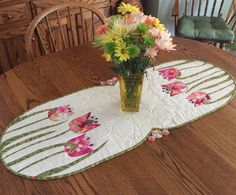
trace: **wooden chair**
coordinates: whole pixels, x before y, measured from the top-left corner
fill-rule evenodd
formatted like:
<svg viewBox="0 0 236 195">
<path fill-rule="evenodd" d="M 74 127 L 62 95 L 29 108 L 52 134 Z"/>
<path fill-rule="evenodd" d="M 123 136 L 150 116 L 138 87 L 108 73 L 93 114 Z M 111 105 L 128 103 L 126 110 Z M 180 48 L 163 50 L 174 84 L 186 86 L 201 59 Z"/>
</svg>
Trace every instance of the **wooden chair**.
<svg viewBox="0 0 236 195">
<path fill-rule="evenodd" d="M 180 18 L 180 7 L 179 0 L 175 0 L 174 6 L 172 11 L 172 15 L 175 19 L 175 30 L 176 36 L 199 40 L 203 41 L 212 42 L 215 46 L 218 42 L 222 49 L 225 43 L 230 43 L 234 40 L 234 36 L 236 29 L 236 0 L 232 0 L 232 3 L 229 9 L 229 11 L 225 19 L 222 18 L 222 12 L 223 8 L 226 8 L 228 4 L 223 0 L 211 0 L 213 1 L 205 0 L 186 0 L 181 2 L 185 3 L 184 10 L 184 15 Z M 215 5 L 219 5 L 218 7 Z"/>
<path fill-rule="evenodd" d="M 35 17 L 29 26 L 26 36 L 26 51 L 28 60 L 32 59 L 36 56 L 41 55 L 45 55 L 51 52 L 55 52 L 64 49 L 80 44 L 90 42 L 95 34 L 95 29 L 100 25 L 105 23 L 105 16 L 96 8 L 86 3 L 80 2 L 65 2 L 50 7 L 41 12 L 40 14 Z M 40 53 L 35 52 L 40 50 Z"/>
</svg>

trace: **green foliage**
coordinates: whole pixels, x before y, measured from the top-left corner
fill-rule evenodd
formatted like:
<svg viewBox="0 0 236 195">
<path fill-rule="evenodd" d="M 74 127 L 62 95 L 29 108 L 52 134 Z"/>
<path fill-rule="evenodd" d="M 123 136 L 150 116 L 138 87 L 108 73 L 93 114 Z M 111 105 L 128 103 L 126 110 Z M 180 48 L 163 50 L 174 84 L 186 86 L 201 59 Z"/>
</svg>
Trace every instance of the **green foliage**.
<svg viewBox="0 0 236 195">
<path fill-rule="evenodd" d="M 108 42 L 110 43 L 106 43 L 103 48 L 105 53 L 110 54 L 110 55 L 114 54 L 115 49 L 116 45 L 115 42 Z"/>
<path fill-rule="evenodd" d="M 130 57 L 130 58 L 134 58 L 138 56 L 139 54 L 139 48 L 135 45 L 131 44 L 128 46 L 128 50 Z"/>
<path fill-rule="evenodd" d="M 101 39 L 99 38 L 97 38 L 93 40 L 92 45 L 95 47 L 103 45 L 101 43 Z"/>
<path fill-rule="evenodd" d="M 148 31 L 150 29 L 149 25 L 145 24 L 138 24 L 137 26 L 137 30 L 144 33 Z"/>
<path fill-rule="evenodd" d="M 109 18 L 108 22 L 111 26 L 114 22 L 115 21 L 121 18 L 121 15 L 113 15 L 109 17 Z"/>
<path fill-rule="evenodd" d="M 147 34 L 146 33 L 143 37 L 144 41 L 144 44 L 147 46 L 153 47 L 155 45 L 155 41 L 154 38 Z"/>
<path fill-rule="evenodd" d="M 230 49 L 232 51 L 236 51 L 236 37 L 234 41 L 234 42 L 230 44 L 228 44 L 224 47 L 227 49 Z"/>
<path fill-rule="evenodd" d="M 121 63 L 119 59 L 119 58 L 114 56 L 113 59 L 114 63 L 118 65 Z"/>
</svg>

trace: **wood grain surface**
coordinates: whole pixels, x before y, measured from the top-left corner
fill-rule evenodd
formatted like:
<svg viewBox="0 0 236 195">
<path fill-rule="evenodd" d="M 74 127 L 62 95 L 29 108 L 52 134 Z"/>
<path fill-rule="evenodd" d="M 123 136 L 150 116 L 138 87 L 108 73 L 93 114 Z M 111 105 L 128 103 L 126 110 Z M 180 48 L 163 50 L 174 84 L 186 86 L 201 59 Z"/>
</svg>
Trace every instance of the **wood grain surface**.
<svg viewBox="0 0 236 195">
<path fill-rule="evenodd" d="M 14 175 L 6 170 L 1 162 L 0 169 L 0 195 L 52 195 L 99 194 L 103 195 L 118 194 L 126 194 L 161 195 L 168 194 L 172 195 L 197 194 L 230 195 L 236 194 L 236 100 L 234 99 L 230 104 L 219 111 L 190 124 L 172 131 L 170 135 L 161 139 L 154 143 L 145 142 L 140 146 L 133 150 L 81 173 L 61 179 L 49 181 L 34 181 Z M 104 62 L 98 50 L 93 48 L 88 44 L 40 57 L 32 62 L 28 62 L 20 65 L 0 76 L 0 127 L 1 131 L 18 115 L 27 110 L 48 101 L 94 85 L 98 85 L 100 80 L 104 80 L 113 76 L 108 64 Z M 219 65 L 236 77 L 236 58 L 230 54 L 205 43 L 175 37 L 175 43 L 178 44 L 177 50 L 168 53 L 161 52 L 157 59 L 157 63 L 180 59 L 201 59 Z"/>
</svg>

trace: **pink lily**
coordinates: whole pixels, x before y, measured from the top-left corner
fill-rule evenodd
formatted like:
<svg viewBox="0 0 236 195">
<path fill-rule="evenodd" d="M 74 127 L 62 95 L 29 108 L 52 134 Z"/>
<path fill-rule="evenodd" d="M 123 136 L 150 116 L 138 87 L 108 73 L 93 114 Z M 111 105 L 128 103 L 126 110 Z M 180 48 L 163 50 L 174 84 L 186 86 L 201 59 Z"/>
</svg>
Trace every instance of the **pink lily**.
<svg viewBox="0 0 236 195">
<path fill-rule="evenodd" d="M 93 116 L 91 116 L 91 112 L 90 112 L 86 114 L 77 118 L 76 118 L 69 122 L 69 129 L 72 131 L 76 133 L 84 133 L 93 129 L 101 125 L 99 124 L 98 124 L 97 120 L 98 119 Z"/>
<path fill-rule="evenodd" d="M 90 143 L 90 138 L 88 138 L 85 134 L 81 135 L 72 139 L 67 142 L 66 142 L 64 146 L 65 150 L 70 157 L 76 157 L 87 154 L 92 153 L 94 150 L 91 148 L 95 145 Z"/>
<path fill-rule="evenodd" d="M 72 109 L 69 104 L 68 105 L 62 106 L 52 109 L 48 111 L 48 118 L 53 121 L 56 121 L 63 120 L 70 116 L 74 114 L 74 112 L 72 112 Z"/>
<path fill-rule="evenodd" d="M 171 80 L 175 78 L 179 78 L 177 77 L 181 76 L 181 73 L 178 69 L 174 68 L 166 68 L 168 69 L 164 69 L 157 71 L 159 72 L 159 76 L 160 74 L 163 78 L 164 79 Z"/>
<path fill-rule="evenodd" d="M 163 85 L 161 85 L 163 92 L 167 92 L 165 93 L 170 94 L 171 97 L 177 95 L 181 93 L 184 93 L 187 89 L 187 87 L 183 82 L 177 81 L 167 84 Z"/>
<path fill-rule="evenodd" d="M 186 99 L 191 103 L 193 103 L 195 107 L 202 105 L 200 104 L 205 104 L 209 103 L 210 99 L 211 100 L 210 96 L 206 93 L 202 91 L 196 91 L 198 92 L 194 92 L 189 95 Z"/>
</svg>

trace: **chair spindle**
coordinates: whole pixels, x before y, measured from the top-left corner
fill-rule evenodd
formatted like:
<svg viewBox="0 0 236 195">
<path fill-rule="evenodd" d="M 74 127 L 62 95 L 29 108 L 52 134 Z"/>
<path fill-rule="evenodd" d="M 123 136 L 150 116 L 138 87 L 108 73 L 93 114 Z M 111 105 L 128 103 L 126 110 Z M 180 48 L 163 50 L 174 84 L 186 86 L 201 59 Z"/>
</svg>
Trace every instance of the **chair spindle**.
<svg viewBox="0 0 236 195">
<path fill-rule="evenodd" d="M 224 0 L 222 0 L 220 6 L 218 14 L 218 18 L 219 17 L 222 15 L 222 9 L 224 4 Z"/>
<path fill-rule="evenodd" d="M 94 21 L 94 14 L 95 13 L 91 12 L 92 14 L 91 18 L 92 16 L 92 32 L 93 38 L 95 36 L 95 32 Z"/>
<path fill-rule="evenodd" d="M 47 16 L 45 16 L 46 23 L 49 31 L 49 35 L 54 49 L 54 51 L 57 51 L 56 45 L 55 45 L 53 37 L 51 28 L 49 20 Z"/>
<path fill-rule="evenodd" d="M 214 0 L 211 14 L 211 17 L 215 16 L 214 15 L 216 4 L 216 0 Z"/>
<path fill-rule="evenodd" d="M 201 9 L 202 1 L 203 0 L 199 0 L 198 15 L 199 17 L 200 15 Z"/>
<path fill-rule="evenodd" d="M 74 30 L 72 22 L 71 10 L 69 6 L 68 8 L 68 12 L 70 25 L 71 34 L 72 40 L 72 44 L 75 45 L 76 45 L 75 40 L 74 34 Z"/>
<path fill-rule="evenodd" d="M 78 40 L 78 44 L 81 44 L 80 37 L 80 27 L 78 19 L 79 15 L 78 17 L 79 14 L 75 14 L 75 21 L 76 29 Z"/>
<path fill-rule="evenodd" d="M 187 16 L 188 6 L 188 0 L 185 0 L 185 13 Z"/>
<path fill-rule="evenodd" d="M 59 50 L 68 48 L 74 45 L 85 43 L 91 41 L 91 37 L 95 35 L 96 18 L 97 16 L 104 25 L 105 21 L 105 17 L 104 14 L 90 4 L 84 2 L 78 1 L 71 1 L 57 4 L 44 10 L 34 18 L 29 27 L 26 36 L 25 40 L 26 44 L 26 51 L 28 59 L 31 60 L 36 56 L 33 50 L 34 45 L 39 46 L 40 50 L 40 55 L 44 55 Z M 32 38 L 36 33 L 37 39 L 33 46 Z M 49 17 L 50 13 L 53 15 Z M 90 24 L 92 19 L 92 25 Z M 37 10 L 34 11 L 37 13 Z M 91 15 L 90 10 L 92 13 Z"/>
<path fill-rule="evenodd" d="M 80 18 L 82 29 L 82 33 L 83 37 L 82 35 L 83 39 L 83 43 L 85 43 L 85 34 L 84 30 L 85 32 L 84 26 L 83 13 L 83 11 L 81 7 L 80 9 Z"/>
<path fill-rule="evenodd" d="M 60 34 L 61 34 L 64 46 L 64 48 L 68 48 L 65 40 L 65 36 L 63 30 L 60 19 L 60 15 L 58 10 L 56 10 L 57 19 L 60 30 Z"/>
<path fill-rule="evenodd" d="M 209 3 L 209 0 L 206 0 L 205 10 L 204 15 L 205 17 L 207 14 L 208 7 Z"/>
<path fill-rule="evenodd" d="M 192 5 L 191 14 L 193 17 L 194 13 L 194 8 L 195 0 L 192 0 Z"/>
</svg>

